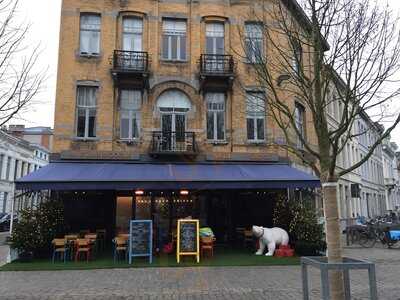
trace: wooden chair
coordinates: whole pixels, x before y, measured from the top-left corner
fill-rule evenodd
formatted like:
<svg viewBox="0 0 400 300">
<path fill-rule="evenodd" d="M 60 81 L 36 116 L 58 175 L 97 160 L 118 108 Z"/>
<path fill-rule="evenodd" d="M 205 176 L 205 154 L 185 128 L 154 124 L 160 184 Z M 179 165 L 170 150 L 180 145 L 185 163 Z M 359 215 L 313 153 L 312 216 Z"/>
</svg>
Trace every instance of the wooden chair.
<svg viewBox="0 0 400 300">
<path fill-rule="evenodd" d="M 66 244 L 67 249 L 68 247 L 69 255 L 69 259 L 72 260 L 75 252 L 75 242 L 78 238 L 78 234 L 67 234 L 69 235 L 65 235 L 64 237 Z"/>
<path fill-rule="evenodd" d="M 66 243 L 65 239 L 55 239 L 52 241 L 53 249 L 52 261 L 54 264 L 57 254 L 59 257 L 61 261 L 61 258 L 64 262 L 65 264 L 66 260 L 67 250 Z"/>
<path fill-rule="evenodd" d="M 87 263 L 89 261 L 90 257 L 90 245 L 88 240 L 86 239 L 77 239 L 76 242 L 76 248 L 75 261 L 77 262 L 81 253 L 84 253 L 86 256 Z"/>
<path fill-rule="evenodd" d="M 128 256 L 127 243 L 127 239 L 124 237 L 117 237 L 115 238 L 114 239 L 114 252 L 113 254 L 114 258 L 114 262 L 118 260 L 120 256 L 121 253 L 124 253 L 125 257 L 125 261 L 126 260 Z"/>
<path fill-rule="evenodd" d="M 99 243 L 99 248 L 101 248 L 101 250 L 104 250 L 105 248 L 106 234 L 106 230 L 104 229 L 98 229 L 96 230 L 98 245 Z"/>
<path fill-rule="evenodd" d="M 80 230 L 79 233 L 79 237 L 81 238 L 85 238 L 83 237 L 87 234 L 90 234 L 90 230 L 88 229 L 83 229 L 85 230 Z"/>
<path fill-rule="evenodd" d="M 214 245 L 215 238 L 213 237 L 202 237 L 200 238 L 201 244 L 200 243 L 201 251 L 201 255 L 203 258 L 206 251 L 210 253 L 210 257 L 213 257 L 213 253 Z"/>
<path fill-rule="evenodd" d="M 93 257 L 95 253 L 96 255 L 98 251 L 97 234 L 91 233 L 90 234 L 86 234 L 84 237 L 84 239 L 88 240 L 89 244 L 89 245 L 91 248 L 91 253 Z"/>
</svg>

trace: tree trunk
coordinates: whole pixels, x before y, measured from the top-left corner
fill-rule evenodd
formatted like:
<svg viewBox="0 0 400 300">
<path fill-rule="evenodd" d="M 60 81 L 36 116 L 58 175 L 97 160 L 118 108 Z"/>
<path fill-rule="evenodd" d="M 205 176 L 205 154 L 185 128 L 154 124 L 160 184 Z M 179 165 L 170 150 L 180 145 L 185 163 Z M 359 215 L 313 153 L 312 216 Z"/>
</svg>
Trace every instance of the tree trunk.
<svg viewBox="0 0 400 300">
<path fill-rule="evenodd" d="M 329 262 L 334 263 L 342 262 L 342 255 L 341 238 L 339 216 L 337 198 L 337 181 L 330 181 L 323 184 L 323 191 L 324 209 L 326 224 L 326 231 L 327 253 Z M 330 271 L 329 278 L 330 294 L 332 300 L 345 300 L 344 292 L 343 277 L 341 271 Z"/>
</svg>

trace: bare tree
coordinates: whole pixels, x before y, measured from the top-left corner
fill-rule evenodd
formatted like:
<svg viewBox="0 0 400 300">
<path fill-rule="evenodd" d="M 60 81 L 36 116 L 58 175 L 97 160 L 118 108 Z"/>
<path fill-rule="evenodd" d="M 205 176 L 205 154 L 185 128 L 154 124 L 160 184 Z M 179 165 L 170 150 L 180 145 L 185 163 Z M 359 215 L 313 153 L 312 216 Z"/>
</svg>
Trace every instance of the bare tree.
<svg viewBox="0 0 400 300">
<path fill-rule="evenodd" d="M 45 78 L 45 72 L 36 70 L 38 59 L 40 53 L 39 46 L 32 46 L 24 44 L 29 33 L 29 25 L 25 25 L 18 22 L 17 17 L 18 0 L 0 0 L 0 127 L 26 110 L 32 104 L 35 97 L 40 91 L 43 85 Z"/>
<path fill-rule="evenodd" d="M 387 109 L 381 109 L 398 97 L 400 90 L 396 76 L 399 70 L 400 40 L 397 19 L 393 17 L 389 8 L 380 1 L 350 0 L 303 0 L 301 6 L 294 0 L 283 0 L 265 1 L 259 0 L 251 17 L 258 26 L 251 32 L 242 32 L 243 48 L 243 59 L 250 60 L 254 75 L 259 85 L 265 88 L 266 92 L 265 102 L 269 116 L 273 118 L 283 135 L 285 141 L 279 144 L 312 168 L 321 179 L 327 232 L 328 258 L 330 262 L 340 262 L 342 258 L 341 239 L 336 189 L 338 178 L 359 167 L 367 161 L 384 138 L 388 136 L 400 121 L 400 115 L 395 113 L 387 114 Z M 371 145 L 367 154 L 355 164 L 345 169 L 337 169 L 338 155 L 343 151 L 347 143 L 365 133 L 355 129 L 357 120 L 363 117 L 369 111 L 381 120 L 390 124 Z M 331 293 L 332 299 L 344 299 L 343 286 L 340 273 L 336 272 L 330 278 Z M 327 117 L 327 108 L 332 103 L 338 104 L 340 113 L 335 126 L 330 126 Z M 305 134 L 305 117 L 313 129 Z M 264 47 L 258 42 L 261 33 Z"/>
</svg>

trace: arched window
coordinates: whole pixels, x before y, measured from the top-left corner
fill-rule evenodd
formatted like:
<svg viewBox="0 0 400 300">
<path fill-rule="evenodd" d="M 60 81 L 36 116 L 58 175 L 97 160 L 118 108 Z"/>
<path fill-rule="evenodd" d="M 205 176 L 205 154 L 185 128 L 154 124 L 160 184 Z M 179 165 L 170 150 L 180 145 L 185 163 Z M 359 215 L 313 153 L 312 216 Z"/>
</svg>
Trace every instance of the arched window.
<svg viewBox="0 0 400 300">
<path fill-rule="evenodd" d="M 191 108 L 191 104 L 189 98 L 183 92 L 176 90 L 171 90 L 164 92 L 158 99 L 157 104 L 157 108 L 158 108 L 160 112 L 186 112 L 190 110 Z"/>
</svg>

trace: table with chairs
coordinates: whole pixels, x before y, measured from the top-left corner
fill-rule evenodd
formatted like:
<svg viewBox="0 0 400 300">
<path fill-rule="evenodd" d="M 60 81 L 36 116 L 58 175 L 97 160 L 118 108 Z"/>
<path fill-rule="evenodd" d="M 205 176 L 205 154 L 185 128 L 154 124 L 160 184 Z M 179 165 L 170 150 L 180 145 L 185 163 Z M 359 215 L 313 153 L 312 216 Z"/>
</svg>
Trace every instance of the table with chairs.
<svg viewBox="0 0 400 300">
<path fill-rule="evenodd" d="M 105 245 L 105 237 L 106 235 L 105 230 L 99 230 L 94 233 L 90 232 L 90 230 L 82 230 L 78 233 L 71 233 L 67 234 L 62 238 L 57 238 L 52 241 L 52 258 L 53 264 L 57 258 L 65 262 L 68 260 L 77 262 L 81 259 L 85 259 L 87 262 L 91 259 L 93 259 L 95 255 L 99 250 L 99 248 L 104 249 Z"/>
</svg>

